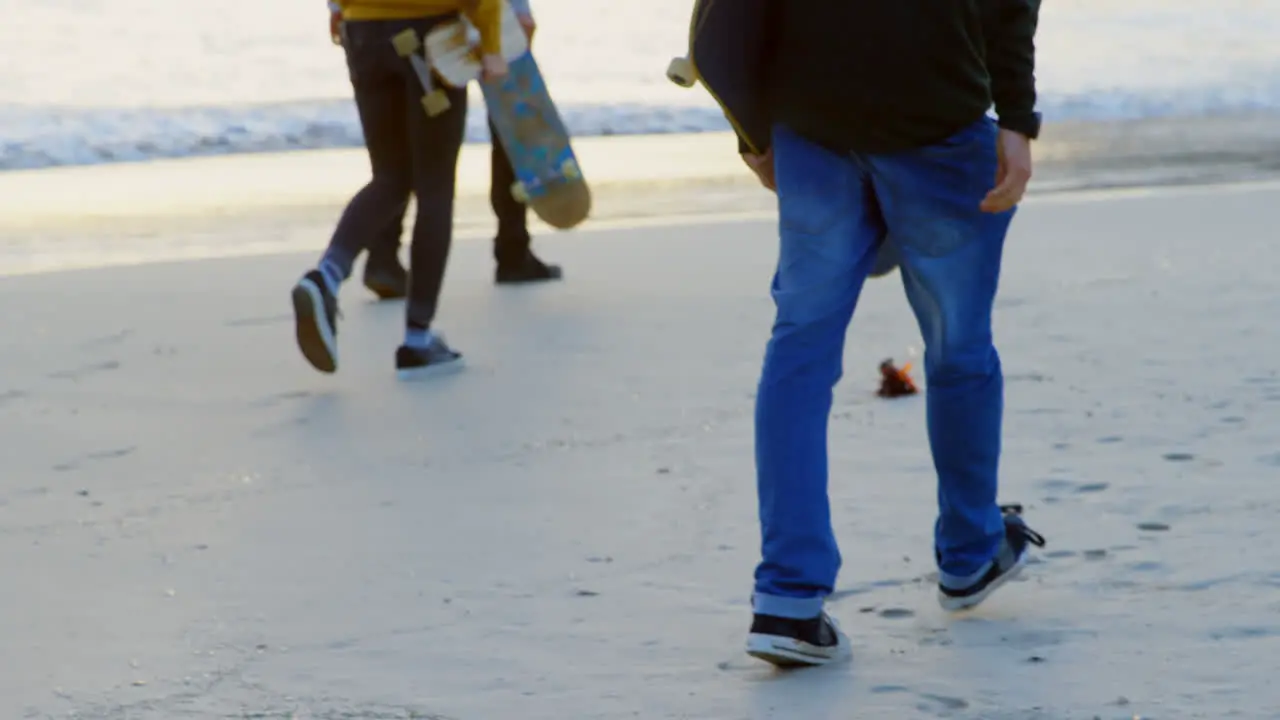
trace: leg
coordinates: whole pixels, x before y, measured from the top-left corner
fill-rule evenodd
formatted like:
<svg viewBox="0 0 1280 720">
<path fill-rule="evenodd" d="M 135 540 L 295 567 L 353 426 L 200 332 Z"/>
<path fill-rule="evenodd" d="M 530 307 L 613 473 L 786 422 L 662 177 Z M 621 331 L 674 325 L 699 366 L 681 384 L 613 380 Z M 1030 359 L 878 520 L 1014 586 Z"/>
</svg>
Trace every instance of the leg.
<svg viewBox="0 0 1280 720">
<path fill-rule="evenodd" d="M 403 215 L 408 203 L 407 197 L 402 209 L 389 226 L 375 235 L 368 244 L 368 253 L 364 269 L 363 282 L 365 286 L 382 300 L 405 298 L 407 291 L 407 273 L 399 258 L 399 252 L 403 230 Z"/>
<path fill-rule="evenodd" d="M 563 275 L 560 266 L 544 264 L 531 250 L 531 240 L 528 228 L 528 207 L 513 197 L 510 189 L 516 180 L 509 158 L 497 136 L 496 130 L 490 120 L 489 127 L 492 148 L 491 157 L 491 186 L 490 195 L 491 205 L 497 218 L 498 228 L 494 241 L 494 257 L 497 264 L 495 278 L 498 283 L 520 283 L 558 279 Z"/>
<path fill-rule="evenodd" d="M 845 334 L 862 286 L 871 268 L 884 231 L 865 171 L 850 158 L 833 154 L 780 127 L 775 131 L 774 146 L 779 202 L 781 247 L 771 292 L 778 312 L 767 349 L 756 401 L 756 460 L 763 557 L 755 573 L 754 605 L 756 614 L 798 619 L 820 615 L 825 596 L 832 592 L 841 561 L 831 524 L 828 499 L 827 434 L 833 387 L 841 376 Z"/>
<path fill-rule="evenodd" d="M 297 341 L 304 357 L 321 372 L 334 372 L 337 368 L 336 322 L 338 287 L 350 274 L 355 258 L 371 237 L 395 220 L 411 187 L 412 168 L 409 160 L 403 85 L 399 75 L 385 64 L 385 55 L 390 52 L 379 23 L 346 23 L 345 50 L 357 107 L 371 164 L 372 179 L 349 203 L 340 219 L 318 268 L 307 273 L 294 288 L 292 295 L 295 312 Z"/>
<path fill-rule="evenodd" d="M 1014 213 L 987 214 L 977 208 L 996 177 L 995 125 L 984 119 L 937 145 L 910 152 L 870 158 L 873 180 L 883 209 L 891 243 L 899 250 L 904 285 L 924 340 L 927 383 L 927 427 L 938 479 L 939 514 L 934 535 L 943 585 L 967 586 L 987 574 L 1006 534 L 1006 525 L 996 501 L 1003 401 L 1003 384 L 1000 360 L 992 338 L 992 318 L 1005 236 Z"/>
<path fill-rule="evenodd" d="M 434 320 L 451 245 L 457 162 L 465 131 L 467 96 L 465 90 L 445 87 L 451 108 L 436 117 L 427 117 L 416 99 L 422 92 L 415 78 L 406 71 L 405 84 L 414 97 L 407 110 L 410 132 L 413 186 L 417 207 L 410 250 L 410 279 L 406 318 L 412 327 L 428 330 Z"/>
<path fill-rule="evenodd" d="M 491 141 L 491 178 L 490 201 L 497 220 L 498 227 L 494 242 L 494 258 L 500 264 L 520 263 L 529 251 L 531 241 L 527 226 L 527 206 L 515 199 L 510 190 L 516 179 L 509 159 L 498 137 L 491 120 L 489 126 Z"/>
<path fill-rule="evenodd" d="M 341 217 L 325 256 L 325 262 L 340 270 L 341 280 L 349 277 L 356 255 L 377 237 L 386 242 L 386 234 L 400 222 L 413 181 L 407 113 L 410 103 L 404 92 L 403 75 L 386 66 L 391 49 L 380 47 L 389 43 L 385 30 L 380 31 L 376 23 L 348 23 L 348 56 L 357 107 L 371 163 L 372 179 L 350 202 Z M 422 112 L 415 102 L 411 108 Z"/>
<path fill-rule="evenodd" d="M 407 195 L 400 212 L 388 226 L 374 236 L 369 243 L 368 251 L 371 258 L 385 259 L 389 258 L 395 259 L 398 255 L 401 244 L 401 238 L 403 234 L 404 214 L 407 210 L 408 202 Z"/>
</svg>

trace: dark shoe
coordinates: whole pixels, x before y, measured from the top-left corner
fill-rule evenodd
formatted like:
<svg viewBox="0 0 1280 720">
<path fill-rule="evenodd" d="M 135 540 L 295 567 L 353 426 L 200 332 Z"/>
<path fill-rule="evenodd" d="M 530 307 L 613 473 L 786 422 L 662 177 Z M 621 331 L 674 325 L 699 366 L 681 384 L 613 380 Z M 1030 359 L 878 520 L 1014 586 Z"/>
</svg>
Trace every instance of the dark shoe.
<svg viewBox="0 0 1280 720">
<path fill-rule="evenodd" d="M 957 611 L 977 606 L 1005 583 L 1018 576 L 1027 562 L 1030 546 L 1044 547 L 1046 543 L 1044 537 L 1028 527 L 1021 517 L 1022 505 L 1000 506 L 1004 516 L 1005 536 L 1000 545 L 988 571 L 976 581 L 966 587 L 949 587 L 940 583 L 938 589 L 939 602 L 944 610 Z"/>
<path fill-rule="evenodd" d="M 378 258 L 370 255 L 366 261 L 364 269 L 363 284 L 381 300 L 401 299 L 407 295 L 407 285 L 408 279 L 406 270 L 395 256 L 387 258 Z"/>
<path fill-rule="evenodd" d="M 845 658 L 849 653 L 849 641 L 832 618 L 824 612 L 815 618 L 800 620 L 755 613 L 745 649 L 749 655 L 781 667 L 787 668 L 825 665 Z"/>
<path fill-rule="evenodd" d="M 311 270 L 292 289 L 292 302 L 294 306 L 297 342 L 304 357 L 319 371 L 329 373 L 336 372 L 338 355 L 336 342 L 338 309 L 337 299 L 329 290 L 320 270 Z"/>
<path fill-rule="evenodd" d="M 396 367 L 399 378 L 403 380 L 411 380 L 438 374 L 447 370 L 461 369 L 462 363 L 462 355 L 450 348 L 441 336 L 433 334 L 430 343 L 424 348 L 401 345 L 396 351 Z"/>
<path fill-rule="evenodd" d="M 546 264 L 530 251 L 518 261 L 510 262 L 499 261 L 495 273 L 495 280 L 497 284 L 518 284 L 562 279 L 562 271 L 560 266 Z"/>
</svg>

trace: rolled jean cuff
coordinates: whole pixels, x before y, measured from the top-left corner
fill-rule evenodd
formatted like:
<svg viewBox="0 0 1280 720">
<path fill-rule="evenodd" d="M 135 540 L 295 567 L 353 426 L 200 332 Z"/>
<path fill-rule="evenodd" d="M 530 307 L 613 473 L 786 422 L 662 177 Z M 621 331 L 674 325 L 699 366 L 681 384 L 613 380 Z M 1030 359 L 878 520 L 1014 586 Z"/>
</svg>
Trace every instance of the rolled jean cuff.
<svg viewBox="0 0 1280 720">
<path fill-rule="evenodd" d="M 822 613 L 825 599 L 820 596 L 805 598 L 789 597 L 756 593 L 752 595 L 753 613 L 792 619 L 813 619 Z"/>
<path fill-rule="evenodd" d="M 982 579 L 990 569 L 992 562 L 988 561 L 976 571 L 966 576 L 960 576 L 939 571 L 939 583 L 944 586 L 950 589 L 962 589 L 970 587 Z"/>
</svg>

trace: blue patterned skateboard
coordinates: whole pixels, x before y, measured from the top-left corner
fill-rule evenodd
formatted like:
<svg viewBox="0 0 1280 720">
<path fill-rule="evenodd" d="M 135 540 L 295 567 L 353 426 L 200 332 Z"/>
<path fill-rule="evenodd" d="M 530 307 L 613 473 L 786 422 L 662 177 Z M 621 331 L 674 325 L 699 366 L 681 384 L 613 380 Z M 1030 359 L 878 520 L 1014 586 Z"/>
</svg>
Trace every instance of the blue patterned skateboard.
<svg viewBox="0 0 1280 720">
<path fill-rule="evenodd" d="M 444 25 L 429 33 L 425 41 L 426 53 L 434 70 L 450 85 L 463 88 L 471 79 L 478 82 L 497 137 L 492 140 L 501 143 L 509 158 L 517 180 L 511 191 L 516 199 L 526 204 L 546 223 L 560 229 L 572 228 L 586 219 L 591 209 L 591 194 L 571 145 L 569 134 L 547 89 L 544 78 L 510 6 L 504 3 L 502 27 L 502 54 L 508 60 L 509 72 L 504 78 L 490 81 L 481 79 L 476 32 L 463 21 Z"/>
</svg>

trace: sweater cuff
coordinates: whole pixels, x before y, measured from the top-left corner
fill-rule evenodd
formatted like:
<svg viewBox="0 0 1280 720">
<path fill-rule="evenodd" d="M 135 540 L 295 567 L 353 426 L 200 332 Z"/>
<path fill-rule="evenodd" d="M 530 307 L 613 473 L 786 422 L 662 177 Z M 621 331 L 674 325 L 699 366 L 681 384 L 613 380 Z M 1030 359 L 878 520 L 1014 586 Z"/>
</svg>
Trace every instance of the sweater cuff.
<svg viewBox="0 0 1280 720">
<path fill-rule="evenodd" d="M 1031 139 L 1037 139 L 1040 133 L 1042 121 L 1041 113 L 1032 111 L 1000 115 L 997 122 L 999 127 L 1019 133 Z"/>
</svg>

